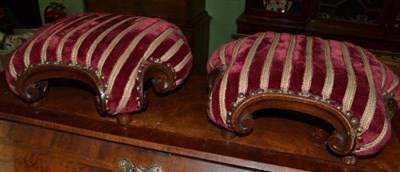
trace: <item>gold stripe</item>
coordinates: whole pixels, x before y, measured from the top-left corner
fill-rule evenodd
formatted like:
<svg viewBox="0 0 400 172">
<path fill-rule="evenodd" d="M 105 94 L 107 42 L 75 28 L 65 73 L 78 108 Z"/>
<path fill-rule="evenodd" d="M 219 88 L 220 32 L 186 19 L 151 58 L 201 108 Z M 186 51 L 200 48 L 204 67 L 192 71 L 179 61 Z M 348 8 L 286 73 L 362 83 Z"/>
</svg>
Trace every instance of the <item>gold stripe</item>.
<svg viewBox="0 0 400 172">
<path fill-rule="evenodd" d="M 15 82 L 17 79 L 17 75 L 18 75 L 15 69 L 14 64 L 12 61 L 15 57 L 15 52 L 14 52 L 10 59 L 9 64 L 8 63 L 9 67 L 10 73 L 14 80 Z M 15 83 L 13 84 L 9 84 L 11 90 L 15 93 L 17 93 L 15 89 Z"/>
<path fill-rule="evenodd" d="M 18 74 L 17 73 L 15 69 L 14 63 L 13 61 L 15 58 L 15 54 L 14 52 L 9 61 L 9 68 L 11 76 L 15 79 L 16 79 Z"/>
<path fill-rule="evenodd" d="M 382 130 L 377 138 L 373 141 L 369 143 L 364 145 L 359 149 L 354 152 L 360 152 L 368 150 L 374 147 L 379 144 L 380 144 L 380 143 L 383 139 L 384 137 L 387 133 L 389 122 L 388 118 L 385 118 L 384 123 Z"/>
<path fill-rule="evenodd" d="M 312 59 L 313 54 L 312 50 L 313 46 L 313 38 L 311 37 L 307 37 L 306 51 L 305 68 L 305 72 L 303 78 L 302 88 L 302 92 L 307 93 L 309 92 L 311 85 L 312 78 L 313 74 L 313 66 L 312 68 L 313 61 L 313 57 Z"/>
<path fill-rule="evenodd" d="M 130 17 L 128 18 L 123 20 L 114 25 L 103 32 L 92 42 L 86 56 L 86 64 L 89 66 L 93 65 L 91 63 L 92 56 L 94 52 L 95 49 L 101 40 L 105 37 L 112 31 L 119 26 L 130 20 L 134 18 L 135 17 Z M 139 18 L 137 22 L 138 22 L 144 19 L 143 18 Z M 136 26 L 138 24 L 132 24 Z M 108 48 L 110 48 L 109 46 Z"/>
<path fill-rule="evenodd" d="M 325 56 L 326 72 L 326 76 L 324 86 L 322 92 L 323 101 L 324 100 L 330 99 L 331 94 L 332 92 L 335 75 L 334 77 L 334 70 L 331 59 L 331 53 L 329 44 L 330 43 L 326 40 L 323 41 L 325 52 Z"/>
<path fill-rule="evenodd" d="M 73 63 L 77 63 L 77 57 L 78 51 L 82 44 L 82 43 L 89 35 L 90 34 L 100 27 L 117 18 L 121 16 L 116 16 L 111 18 L 110 18 L 96 26 L 90 29 L 81 36 L 78 39 L 74 45 L 72 49 L 71 56 L 71 60 Z M 90 63 L 86 63 L 86 65 L 90 65 Z"/>
<path fill-rule="evenodd" d="M 226 99 L 225 97 L 227 85 L 228 78 L 228 74 L 226 73 L 223 76 L 219 92 L 219 99 L 220 111 L 220 115 L 224 123 L 226 124 L 227 111 L 225 103 Z M 239 49 L 244 41 L 245 41 L 245 38 L 241 38 L 236 44 L 233 51 L 232 58 L 228 67 L 226 71 L 227 72 L 231 72 L 230 71 L 233 65 L 239 50 Z"/>
<path fill-rule="evenodd" d="M 175 81 L 176 85 L 180 85 L 183 81 L 183 79 L 179 79 Z"/>
<path fill-rule="evenodd" d="M 77 21 L 82 20 L 83 20 L 92 16 L 94 16 L 94 14 L 90 14 L 92 15 L 88 15 L 82 18 L 78 18 L 73 22 L 71 22 L 54 32 L 47 38 L 42 47 L 41 52 L 41 62 L 43 62 L 47 60 L 47 54 L 46 52 L 50 43 L 51 40 L 53 40 L 53 38 L 55 35 L 61 31 L 64 31 L 64 29 L 76 23 Z M 27 58 L 27 53 L 30 53 L 32 47 L 30 47 L 29 50 L 25 51 L 25 58 Z"/>
<path fill-rule="evenodd" d="M 367 77 L 369 88 L 369 93 L 367 103 L 361 119 L 360 121 L 360 125 L 362 129 L 362 133 L 357 133 L 360 135 L 366 131 L 369 127 L 372 120 L 374 116 L 376 108 L 375 103 L 376 105 L 376 93 L 373 75 L 370 64 L 363 50 L 359 47 L 358 48 L 359 50 L 363 61 Z"/>
<path fill-rule="evenodd" d="M 84 23 L 70 31 L 65 35 L 64 36 L 61 40 L 57 47 L 57 49 L 56 53 L 57 61 L 62 61 L 62 51 L 65 46 L 64 46 L 67 40 L 74 34 L 79 30 L 80 30 L 85 27 L 89 25 L 94 21 L 99 19 L 107 15 L 103 15 L 92 19 Z"/>
<path fill-rule="evenodd" d="M 276 49 L 278 43 L 280 39 L 280 33 L 275 33 L 275 36 L 271 46 L 268 52 L 265 63 L 264 64 L 263 68 L 261 72 L 262 72 L 260 79 L 261 83 L 260 84 L 260 88 L 268 88 L 269 82 L 269 80 L 270 70 L 273 59 Z"/>
<path fill-rule="evenodd" d="M 346 89 L 345 94 L 343 100 L 343 111 L 345 112 L 349 110 L 350 110 L 351 107 L 354 99 L 356 87 L 356 80 L 350 57 L 348 50 L 346 46 L 343 42 L 340 42 L 340 44 L 343 54 L 348 77 L 348 80 Z"/>
<path fill-rule="evenodd" d="M 161 34 L 151 43 L 141 59 L 140 60 L 131 73 L 132 74 L 128 77 L 130 78 L 127 83 L 124 89 L 123 95 L 125 95 L 125 96 L 121 98 L 120 102 L 118 103 L 119 105 L 117 108 L 116 113 L 117 113 L 121 112 L 128 102 L 128 98 L 129 98 L 133 90 L 133 86 L 136 84 L 136 80 L 135 79 L 131 79 L 138 75 L 137 74 L 138 68 L 141 63 L 149 58 L 149 57 L 154 51 L 167 37 L 171 32 L 172 34 L 173 29 L 169 29 L 167 30 Z"/>
<path fill-rule="evenodd" d="M 146 59 L 147 59 L 155 50 L 165 39 L 168 35 L 172 33 L 174 30 L 173 28 L 169 28 L 169 29 L 162 33 L 158 38 L 153 41 L 146 51 L 143 56 L 145 60 Z"/>
<path fill-rule="evenodd" d="M 398 76 L 394 75 L 394 81 L 390 88 L 386 91 L 388 92 L 392 92 L 394 88 L 395 89 L 399 84 L 399 80 Z"/>
<path fill-rule="evenodd" d="M 98 63 L 97 67 L 99 71 L 102 71 L 103 66 L 106 60 L 110 54 L 112 50 L 116 47 L 116 45 L 126 34 L 139 25 L 146 22 L 147 21 L 151 19 L 148 18 L 138 21 L 132 25 L 125 29 L 117 35 L 107 47 L 103 53 Z M 107 88 L 111 88 L 113 87 L 109 87 Z"/>
<path fill-rule="evenodd" d="M 122 67 L 135 49 L 140 40 L 144 37 L 155 28 L 162 24 L 162 22 L 158 22 L 151 25 L 151 26 L 147 28 L 135 37 L 134 39 L 124 51 L 124 52 L 118 59 L 118 60 L 113 68 L 109 77 L 108 83 L 109 89 L 105 90 L 106 94 L 110 94 L 110 93 L 112 89 L 116 78 L 119 73 L 120 75 L 121 69 Z M 136 64 L 139 65 L 140 65 L 140 63 Z"/>
<path fill-rule="evenodd" d="M 384 65 L 380 62 L 379 63 L 381 71 L 382 79 L 381 85 L 381 89 L 384 89 L 385 84 L 387 79 L 386 72 Z"/>
<path fill-rule="evenodd" d="M 178 39 L 180 40 L 176 41 L 174 45 L 161 57 L 160 56 L 160 60 L 164 62 L 169 60 L 182 46 L 184 44 L 184 40 L 182 39 Z"/>
<path fill-rule="evenodd" d="M 294 35 L 290 35 L 290 41 L 287 53 L 287 57 L 286 58 L 284 67 L 281 81 L 281 85 L 280 86 L 283 91 L 287 92 L 289 88 L 289 85 L 291 73 L 292 68 L 293 54 L 296 41 L 296 36 Z"/>
<path fill-rule="evenodd" d="M 69 19 L 70 18 L 64 18 L 62 19 L 61 19 L 55 23 L 50 27 L 45 30 L 41 31 L 33 40 L 31 40 L 29 44 L 26 48 L 24 54 L 24 66 L 27 67 L 30 63 L 30 54 L 34 44 L 37 40 L 40 37 L 44 34 L 48 32 L 50 30 L 56 27 L 61 23 Z M 17 78 L 17 73 L 15 69 L 14 63 L 10 63 L 9 64 L 10 68 L 10 72 L 11 76 L 15 79 Z M 15 58 L 15 52 L 10 59 L 10 62 L 12 62 Z"/>
<path fill-rule="evenodd" d="M 14 67 L 14 63 L 10 60 L 13 60 L 15 57 L 15 52 L 14 52 L 10 59 L 9 64 L 8 63 L 9 67 L 10 73 L 14 80 L 15 82 L 17 78 L 17 73 Z M 15 93 L 17 93 L 15 89 L 15 83 L 13 84 L 9 84 L 10 89 Z"/>
<path fill-rule="evenodd" d="M 213 92 L 214 89 L 210 91 L 210 96 L 208 102 L 209 103 L 208 112 L 210 113 L 209 117 L 210 117 L 212 121 L 215 121 L 215 116 L 213 112 L 213 102 L 212 104 L 213 100 L 212 102 L 213 98 L 213 94 L 214 90 Z"/>
<path fill-rule="evenodd" d="M 265 37 L 265 33 L 261 33 L 255 41 L 250 49 L 248 54 L 247 55 L 245 62 L 241 70 L 239 84 L 239 90 L 238 94 L 242 93 L 246 93 L 248 85 L 248 78 L 250 67 L 253 61 L 253 59 L 259 46 L 261 42 L 264 38 Z M 239 96 L 238 99 L 240 99 Z"/>
<path fill-rule="evenodd" d="M 227 44 L 224 44 L 221 48 L 220 53 L 220 57 L 221 65 L 226 65 L 225 56 L 225 51 Z"/>
<path fill-rule="evenodd" d="M 40 37 L 44 34 L 48 32 L 50 30 L 56 27 L 61 23 L 67 20 L 69 18 L 65 18 L 61 20 L 54 24 L 50 27 L 43 31 L 36 37 L 31 41 L 25 50 L 24 57 L 24 64 L 26 68 L 30 63 L 30 54 L 34 45 L 39 38 Z M 79 19 L 75 19 L 75 21 L 73 21 L 69 22 L 69 24 L 63 27 L 62 28 L 62 29 L 72 24 L 78 20 L 80 19 L 78 18 Z M 43 59 L 43 53 L 42 52 L 41 58 Z M 48 37 L 47 40 L 45 41 L 48 41 Z M 43 62 L 45 60 L 42 60 L 42 61 Z M 86 18 L 85 16 L 84 18 Z"/>
<path fill-rule="evenodd" d="M 190 60 L 192 58 L 192 54 L 189 52 L 179 64 L 174 67 L 175 72 L 177 73 L 181 71 L 186 65 Z"/>
</svg>

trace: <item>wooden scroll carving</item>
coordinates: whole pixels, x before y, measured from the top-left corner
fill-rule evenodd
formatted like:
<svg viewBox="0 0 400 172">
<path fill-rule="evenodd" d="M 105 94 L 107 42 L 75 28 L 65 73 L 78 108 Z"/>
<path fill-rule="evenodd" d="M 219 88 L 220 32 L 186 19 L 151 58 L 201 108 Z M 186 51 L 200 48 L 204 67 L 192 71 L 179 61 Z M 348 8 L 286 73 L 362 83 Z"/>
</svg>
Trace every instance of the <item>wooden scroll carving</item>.
<svg viewBox="0 0 400 172">
<path fill-rule="evenodd" d="M 260 93 L 256 93 L 243 101 L 233 110 L 231 115 L 228 115 L 227 121 L 230 121 L 230 126 L 234 131 L 234 132 L 243 134 L 248 133 L 254 128 L 254 122 L 252 114 L 254 112 L 263 109 L 271 109 L 269 108 L 290 110 L 304 113 L 323 119 L 332 125 L 335 130 L 327 139 L 327 143 L 330 149 L 335 153 L 346 156 L 342 159 L 352 164 L 357 163 L 357 158 L 351 154 L 355 149 L 356 142 L 357 140 L 356 129 L 352 124 L 351 120 L 339 109 L 327 103 L 299 96 L 295 94 L 282 93 L 278 91 L 272 92 L 264 91 Z M 208 79 L 210 88 L 212 88 L 214 81 L 219 77 L 218 73 L 220 73 L 223 69 L 216 69 L 211 72 Z"/>
<path fill-rule="evenodd" d="M 44 65 L 38 65 L 27 68 L 27 70 L 20 74 L 16 82 L 16 90 L 22 99 L 31 103 L 39 101 L 46 93 L 48 89 L 47 80 L 59 78 L 76 80 L 86 84 L 95 90 L 96 94 L 96 108 L 99 113 L 103 115 L 109 114 L 106 105 L 106 96 L 104 92 L 105 86 L 100 82 L 100 78 L 96 75 L 95 71 L 79 66 L 52 64 L 46 64 Z M 150 79 L 153 85 L 153 86 L 158 93 L 163 93 L 171 89 L 175 85 L 174 74 L 170 67 L 160 63 L 145 62 L 141 69 L 143 74 L 140 79 L 143 86 Z M 130 123 L 131 119 L 129 114 L 117 114 L 117 123 L 124 124 Z M 144 99 L 142 107 L 145 107 L 147 100 L 146 95 L 142 95 Z"/>
</svg>

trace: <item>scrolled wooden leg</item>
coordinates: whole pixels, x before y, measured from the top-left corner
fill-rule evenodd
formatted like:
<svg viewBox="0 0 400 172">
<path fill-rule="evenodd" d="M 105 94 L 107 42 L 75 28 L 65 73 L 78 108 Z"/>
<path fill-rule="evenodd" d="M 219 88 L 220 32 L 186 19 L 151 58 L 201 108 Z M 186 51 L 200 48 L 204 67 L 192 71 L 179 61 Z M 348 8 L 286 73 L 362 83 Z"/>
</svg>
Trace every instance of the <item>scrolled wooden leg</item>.
<svg viewBox="0 0 400 172">
<path fill-rule="evenodd" d="M 318 128 L 314 129 L 314 130 L 311 135 L 313 141 L 315 145 L 319 146 L 323 146 L 326 145 L 328 137 L 329 137 L 329 135 L 321 129 Z"/>
<path fill-rule="evenodd" d="M 221 129 L 221 136 L 226 139 L 229 140 L 234 139 L 236 136 L 237 135 L 233 132 L 226 129 Z"/>
<path fill-rule="evenodd" d="M 35 102 L 39 100 L 45 93 L 47 90 L 47 82 L 41 81 L 40 82 L 32 83 L 25 83 L 27 84 L 20 87 L 17 87 L 17 91 L 24 100 L 30 102 Z M 18 84 L 17 86 L 19 86 Z"/>
<path fill-rule="evenodd" d="M 158 63 L 149 63 L 151 64 L 146 64 L 144 67 L 144 81 L 142 82 L 146 82 L 147 80 L 151 80 L 154 89 L 159 93 L 164 93 L 168 91 L 172 88 L 173 88 L 175 82 L 174 75 L 174 74 L 168 66 Z"/>
<path fill-rule="evenodd" d="M 130 124 L 130 123 L 132 120 L 132 116 L 130 114 L 126 113 L 121 113 L 117 115 L 116 120 L 117 118 L 117 123 L 122 125 L 126 125 Z"/>
<path fill-rule="evenodd" d="M 244 131 L 248 131 L 252 130 L 254 126 L 254 122 L 252 114 L 244 114 L 239 117 L 239 127 Z"/>
<path fill-rule="evenodd" d="M 350 165 L 355 165 L 357 163 L 359 158 L 355 155 L 354 154 L 350 154 L 352 155 L 349 155 L 342 157 L 342 161 L 347 164 Z"/>
</svg>

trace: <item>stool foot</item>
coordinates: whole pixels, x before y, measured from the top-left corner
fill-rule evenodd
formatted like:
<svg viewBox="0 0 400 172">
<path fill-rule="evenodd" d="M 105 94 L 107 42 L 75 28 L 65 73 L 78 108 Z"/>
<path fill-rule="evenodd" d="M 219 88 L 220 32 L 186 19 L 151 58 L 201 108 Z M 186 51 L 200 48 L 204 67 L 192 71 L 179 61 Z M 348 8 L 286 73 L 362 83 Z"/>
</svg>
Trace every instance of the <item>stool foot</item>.
<svg viewBox="0 0 400 172">
<path fill-rule="evenodd" d="M 342 161 L 348 165 L 355 165 L 358 161 L 359 158 L 355 155 L 349 155 L 342 157 Z"/>
<path fill-rule="evenodd" d="M 237 136 L 236 135 L 235 133 L 225 129 L 221 129 L 221 136 L 226 139 L 229 140 L 233 139 Z"/>
<path fill-rule="evenodd" d="M 132 116 L 130 114 L 126 113 L 121 113 L 117 115 L 116 120 L 117 118 L 117 123 L 123 125 L 128 125 L 132 120 Z"/>
<path fill-rule="evenodd" d="M 43 105 L 42 101 L 36 101 L 38 102 L 31 103 L 30 106 L 33 107 L 39 107 Z"/>
</svg>

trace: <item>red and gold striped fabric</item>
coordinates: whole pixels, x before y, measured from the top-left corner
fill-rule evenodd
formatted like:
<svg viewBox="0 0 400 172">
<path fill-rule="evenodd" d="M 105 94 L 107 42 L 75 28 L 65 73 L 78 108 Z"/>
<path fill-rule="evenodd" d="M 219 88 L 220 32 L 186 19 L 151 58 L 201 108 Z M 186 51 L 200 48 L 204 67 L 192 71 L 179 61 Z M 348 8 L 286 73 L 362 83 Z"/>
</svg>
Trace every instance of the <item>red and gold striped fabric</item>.
<svg viewBox="0 0 400 172">
<path fill-rule="evenodd" d="M 377 60 L 373 54 L 362 48 L 347 42 L 341 42 L 333 40 L 325 40 L 320 38 L 282 33 L 267 32 L 260 33 L 224 44 L 217 48 L 209 59 L 207 69 L 209 73 L 216 68 L 223 68 L 223 73 L 216 80 L 210 92 L 210 99 L 208 103 L 208 116 L 214 122 L 230 130 L 232 129 L 227 120 L 227 114 L 235 110 L 233 105 L 242 102 L 252 92 L 264 90 L 266 94 L 271 90 L 289 94 L 314 97 L 316 101 L 327 102 L 333 106 L 340 107 L 344 114 L 349 113 L 354 114 L 357 130 L 357 135 L 364 139 L 358 142 L 354 154 L 359 155 L 367 155 L 375 153 L 381 150 L 390 137 L 391 130 L 390 119 L 386 113 L 383 98 L 383 94 L 390 94 L 398 100 L 400 95 L 399 77 L 394 74 L 389 68 Z"/>
<path fill-rule="evenodd" d="M 106 86 L 105 93 L 108 99 L 106 106 L 110 114 L 115 114 L 135 111 L 141 109 L 136 99 L 143 96 L 142 83 L 137 78 L 139 71 L 139 66 L 146 62 L 162 63 L 170 67 L 174 73 L 176 80 L 174 87 L 178 86 L 188 74 L 192 66 L 193 60 L 190 48 L 180 29 L 175 25 L 160 19 L 136 16 L 120 15 L 105 13 L 86 13 L 68 17 L 48 24 L 39 29 L 33 36 L 14 53 L 6 70 L 6 74 L 7 80 L 11 89 L 15 93 L 15 84 L 19 74 L 31 66 L 36 65 L 56 64 L 68 66 L 81 66 L 82 68 L 94 71 L 104 84 Z"/>
</svg>

